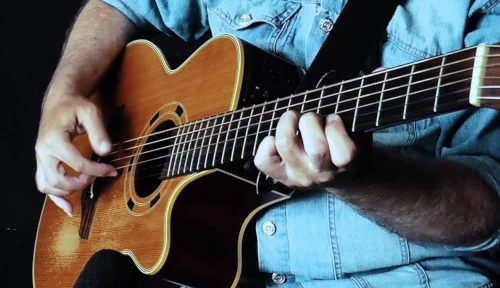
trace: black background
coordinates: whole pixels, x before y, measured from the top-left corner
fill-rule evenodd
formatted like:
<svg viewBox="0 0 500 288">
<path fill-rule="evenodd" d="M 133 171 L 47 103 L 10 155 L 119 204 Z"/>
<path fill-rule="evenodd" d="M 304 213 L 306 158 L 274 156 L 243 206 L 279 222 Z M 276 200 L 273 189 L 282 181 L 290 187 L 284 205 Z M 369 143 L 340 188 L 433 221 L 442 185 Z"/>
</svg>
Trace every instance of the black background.
<svg viewBox="0 0 500 288">
<path fill-rule="evenodd" d="M 75 0 L 26 1 L 2 0 L 0 7 L 0 95 L 1 135 L 0 206 L 0 287 L 32 287 L 32 262 L 34 243 L 38 221 L 45 196 L 37 191 L 34 177 L 36 169 L 34 149 L 40 115 L 40 106 L 46 88 L 59 59 L 62 47 L 68 30 L 83 2 Z M 169 49 L 163 52 L 168 59 L 173 68 L 186 58 L 201 42 L 192 42 L 187 46 L 177 40 L 170 40 L 164 36 L 158 35 L 150 39 L 162 47 L 168 42 Z"/>
<path fill-rule="evenodd" d="M 43 1 L 26 1 L 4 0 L 0 6 L 0 96 L 1 134 L 0 207 L 0 287 L 32 287 L 32 259 L 35 236 L 44 196 L 36 190 L 34 179 L 35 169 L 34 145 L 37 133 L 41 101 L 47 85 L 58 60 L 67 29 L 79 8 L 80 1 L 57 0 Z"/>
</svg>

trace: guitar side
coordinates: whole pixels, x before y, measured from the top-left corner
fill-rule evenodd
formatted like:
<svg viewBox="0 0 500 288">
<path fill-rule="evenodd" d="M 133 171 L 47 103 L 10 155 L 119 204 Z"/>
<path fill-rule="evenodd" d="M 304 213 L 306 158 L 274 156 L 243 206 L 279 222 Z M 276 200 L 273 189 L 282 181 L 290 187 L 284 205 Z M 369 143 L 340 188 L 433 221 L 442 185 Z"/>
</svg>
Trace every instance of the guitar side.
<svg viewBox="0 0 500 288">
<path fill-rule="evenodd" d="M 94 96 L 91 100 L 101 108 L 108 123 L 116 121 L 115 110 L 123 111 L 119 123 L 114 128 L 114 143 L 120 143 L 129 139 L 137 139 L 128 151 L 115 154 L 117 161 L 112 165 L 124 167 L 117 178 L 103 180 L 97 185 L 68 197 L 74 208 L 74 216 L 70 218 L 47 198 L 44 203 L 37 233 L 33 264 L 33 287 L 72 287 L 89 259 L 97 252 L 104 249 L 116 250 L 130 257 L 142 273 L 150 274 L 160 273 L 170 280 L 194 286 L 234 287 L 242 273 L 242 248 L 245 231 L 255 214 L 266 207 L 289 197 L 273 193 L 262 198 L 255 193 L 255 184 L 241 176 L 238 170 L 214 169 L 161 181 L 156 176 L 144 181 L 146 168 L 154 175 L 155 167 L 141 167 L 144 160 L 160 152 L 152 151 L 154 135 L 168 128 L 231 110 L 260 101 L 260 93 L 265 90 L 265 96 L 291 93 L 298 83 L 298 78 L 290 76 L 285 85 L 276 85 L 267 71 L 279 71 L 276 66 L 290 74 L 291 66 L 272 57 L 230 35 L 221 35 L 208 41 L 177 69 L 171 70 L 158 47 L 147 41 L 135 41 L 127 47 L 117 65 L 110 89 Z M 79 136 L 73 142 L 85 157 L 94 157 L 86 136 Z M 93 215 L 87 204 L 90 191 L 99 195 L 93 206 Z M 264 63 L 256 56 L 260 55 L 269 61 Z M 69 175 L 77 175 L 73 170 L 67 169 Z"/>
</svg>

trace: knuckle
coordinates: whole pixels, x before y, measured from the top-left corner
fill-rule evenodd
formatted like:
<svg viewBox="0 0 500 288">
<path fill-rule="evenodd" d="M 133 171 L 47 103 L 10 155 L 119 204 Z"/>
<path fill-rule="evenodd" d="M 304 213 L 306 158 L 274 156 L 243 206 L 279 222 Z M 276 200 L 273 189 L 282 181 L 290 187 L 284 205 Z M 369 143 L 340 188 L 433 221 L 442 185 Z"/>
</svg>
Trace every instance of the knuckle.
<svg viewBox="0 0 500 288">
<path fill-rule="evenodd" d="M 77 172 L 82 172 L 83 168 L 84 168 L 84 164 L 83 160 L 76 160 L 72 168 Z"/>
<path fill-rule="evenodd" d="M 39 142 L 38 141 L 35 145 L 35 150 L 36 154 L 42 154 L 45 148 L 43 143 Z"/>
<path fill-rule="evenodd" d="M 59 178 L 58 180 L 57 177 L 53 176 L 50 177 L 47 177 L 46 181 L 49 186 L 54 188 L 58 188 L 58 187 L 60 184 Z"/>
<path fill-rule="evenodd" d="M 46 184 L 44 184 L 46 183 L 37 179 L 36 182 L 36 184 L 37 190 L 41 192 L 42 193 L 47 193 L 47 188 L 48 188 Z"/>
<path fill-rule="evenodd" d="M 312 180 L 309 178 L 302 178 L 299 182 L 300 186 L 305 187 L 310 187 L 314 184 Z"/>
<path fill-rule="evenodd" d="M 319 179 L 317 179 L 319 183 L 327 183 L 333 180 L 335 175 L 333 174 L 335 173 L 319 173 L 318 177 L 317 178 Z"/>
<path fill-rule="evenodd" d="M 90 102 L 86 102 L 86 103 L 83 110 L 84 113 L 91 117 L 94 117 L 98 116 L 99 112 L 98 108 L 97 107 L 94 103 Z"/>
</svg>

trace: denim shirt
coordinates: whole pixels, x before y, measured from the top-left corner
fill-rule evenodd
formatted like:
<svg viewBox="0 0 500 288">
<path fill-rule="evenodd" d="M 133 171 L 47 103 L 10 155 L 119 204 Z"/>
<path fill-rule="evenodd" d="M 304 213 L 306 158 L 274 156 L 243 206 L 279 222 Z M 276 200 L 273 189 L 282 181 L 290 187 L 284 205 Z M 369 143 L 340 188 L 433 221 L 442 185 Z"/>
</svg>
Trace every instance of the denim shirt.
<svg viewBox="0 0 500 288">
<path fill-rule="evenodd" d="M 418 245 L 381 227 L 359 214 L 355 209 L 325 191 L 312 191 L 304 196 L 298 197 L 272 207 L 259 216 L 255 230 L 257 234 L 259 267 L 267 274 L 269 287 L 323 288 L 407 286 L 416 287 L 489 287 L 494 286 L 488 276 L 500 269 L 498 256 L 500 233 L 477 247 L 451 247 Z M 187 41 L 201 37 L 209 29 L 213 35 L 230 33 L 262 49 L 275 54 L 307 70 L 343 8 L 347 0 L 212 0 L 168 1 L 104 0 L 122 12 L 140 29 L 156 29 Z M 500 44 L 500 0 L 409 0 L 398 8 L 386 31 L 386 36 L 381 40 L 378 66 L 393 67 L 481 43 Z M 452 113 L 381 130 L 374 133 L 375 145 L 392 148 L 407 155 L 416 155 L 417 151 L 436 158 L 454 161 L 475 169 L 496 191 L 500 192 L 500 113 L 486 108 Z M 497 261 L 486 256 L 495 254 Z"/>
</svg>

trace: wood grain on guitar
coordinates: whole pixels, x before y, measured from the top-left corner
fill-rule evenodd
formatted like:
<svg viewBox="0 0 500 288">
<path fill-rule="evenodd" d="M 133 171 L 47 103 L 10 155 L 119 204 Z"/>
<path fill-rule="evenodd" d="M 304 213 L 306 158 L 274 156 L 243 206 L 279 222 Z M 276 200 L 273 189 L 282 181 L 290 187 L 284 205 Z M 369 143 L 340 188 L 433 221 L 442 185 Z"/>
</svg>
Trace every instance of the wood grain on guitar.
<svg viewBox="0 0 500 288">
<path fill-rule="evenodd" d="M 156 46 L 146 41 L 134 41 L 125 50 L 100 92 L 91 99 L 102 107 L 114 144 L 114 151 L 106 157 L 95 158 L 85 135 L 74 140 L 75 146 L 87 157 L 115 165 L 121 174 L 114 179 L 100 179 L 83 191 L 67 197 L 74 207 L 74 217 L 70 218 L 49 200 L 45 201 L 39 225 L 33 263 L 33 283 L 35 287 L 72 287 L 90 257 L 98 251 L 105 249 L 115 250 L 131 257 L 140 271 L 147 274 L 159 274 L 172 281 L 195 287 L 235 287 L 244 272 L 244 239 L 252 239 L 252 228 L 246 235 L 247 227 L 260 210 L 291 197 L 275 191 L 258 195 L 253 179 L 246 179 L 241 172 L 242 161 L 251 159 L 260 140 L 273 133 L 280 115 L 291 109 L 303 112 L 311 111 L 323 114 L 338 113 L 352 132 L 370 131 L 430 116 L 476 106 L 500 109 L 500 48 L 493 46 L 474 47 L 339 83 L 322 83 L 316 90 L 293 93 L 300 80 L 293 66 L 229 35 L 221 35 L 207 42 L 180 67 L 172 71 Z"/>
</svg>

